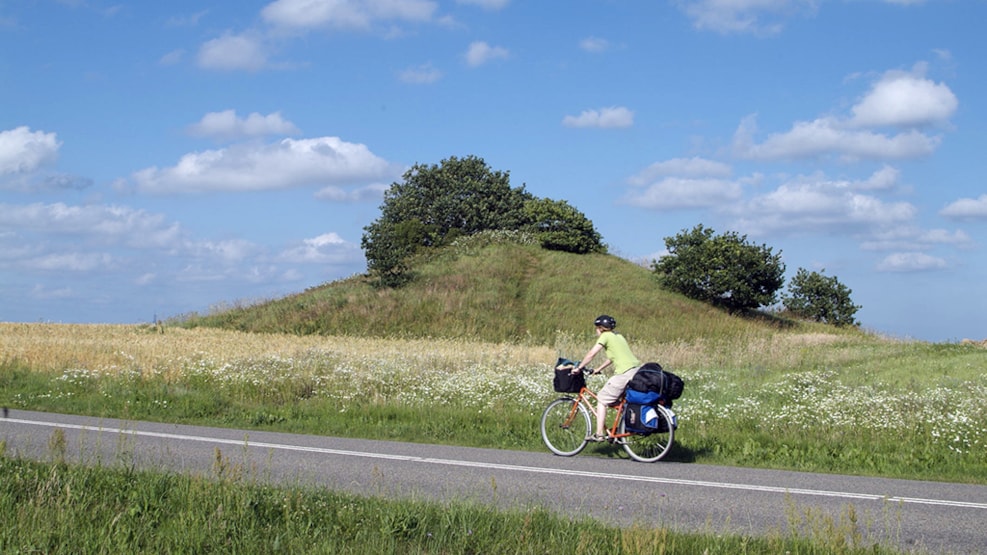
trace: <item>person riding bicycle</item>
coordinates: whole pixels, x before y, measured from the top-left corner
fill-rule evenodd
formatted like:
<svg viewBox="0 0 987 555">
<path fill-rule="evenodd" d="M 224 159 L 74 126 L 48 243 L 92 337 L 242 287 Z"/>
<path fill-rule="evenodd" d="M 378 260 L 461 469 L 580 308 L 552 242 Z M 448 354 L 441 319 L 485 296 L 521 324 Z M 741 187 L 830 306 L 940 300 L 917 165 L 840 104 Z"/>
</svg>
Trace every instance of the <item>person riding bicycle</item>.
<svg viewBox="0 0 987 555">
<path fill-rule="evenodd" d="M 612 364 L 615 371 L 597 395 L 598 403 L 596 411 L 596 431 L 590 440 L 599 442 L 607 439 L 605 427 L 606 410 L 608 406 L 615 406 L 619 401 L 630 380 L 642 364 L 631 350 L 625 338 L 614 330 L 617 324 L 615 319 L 608 315 L 600 315 L 594 322 L 595 330 L 598 336 L 597 341 L 578 365 L 573 368 L 572 373 L 582 372 L 602 349 L 607 359 L 596 371 L 598 373 Z"/>
</svg>

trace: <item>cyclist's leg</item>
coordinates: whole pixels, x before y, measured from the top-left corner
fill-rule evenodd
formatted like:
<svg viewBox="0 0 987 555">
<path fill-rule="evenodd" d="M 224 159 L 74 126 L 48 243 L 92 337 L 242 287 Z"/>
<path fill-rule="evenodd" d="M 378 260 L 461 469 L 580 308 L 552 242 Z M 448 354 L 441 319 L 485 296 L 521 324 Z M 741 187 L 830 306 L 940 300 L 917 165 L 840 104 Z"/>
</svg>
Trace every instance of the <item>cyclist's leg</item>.
<svg viewBox="0 0 987 555">
<path fill-rule="evenodd" d="M 626 388 L 627 384 L 637 371 L 637 367 L 620 374 L 616 374 L 607 380 L 606 384 L 600 390 L 597 395 L 598 404 L 596 410 L 596 435 L 606 435 L 605 427 L 606 410 L 608 406 L 614 406 L 618 403 Z"/>
</svg>

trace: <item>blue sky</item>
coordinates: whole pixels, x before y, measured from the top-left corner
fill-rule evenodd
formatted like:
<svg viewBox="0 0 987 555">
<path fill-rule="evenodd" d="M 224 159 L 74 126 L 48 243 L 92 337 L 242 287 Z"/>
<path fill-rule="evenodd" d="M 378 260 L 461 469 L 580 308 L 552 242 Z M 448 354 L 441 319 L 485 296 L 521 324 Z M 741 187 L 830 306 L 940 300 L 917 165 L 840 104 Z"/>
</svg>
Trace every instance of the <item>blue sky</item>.
<svg viewBox="0 0 987 555">
<path fill-rule="evenodd" d="M 365 271 L 362 229 L 378 217 L 383 191 L 414 163 L 436 164 L 451 156 L 476 155 L 536 196 L 568 201 L 592 219 L 615 255 L 648 262 L 664 252 L 664 239 L 701 223 L 719 233 L 737 232 L 782 254 L 790 278 L 800 267 L 834 276 L 851 289 L 863 328 L 894 337 L 939 341 L 987 338 L 987 296 L 981 292 L 987 273 L 987 188 L 983 170 L 987 93 L 982 24 L 987 18 L 984 0 L 568 0 L 560 3 L 511 0 L 312 0 L 121 2 L 94 0 L 0 0 L 0 321 L 137 323 L 273 298 Z"/>
</svg>

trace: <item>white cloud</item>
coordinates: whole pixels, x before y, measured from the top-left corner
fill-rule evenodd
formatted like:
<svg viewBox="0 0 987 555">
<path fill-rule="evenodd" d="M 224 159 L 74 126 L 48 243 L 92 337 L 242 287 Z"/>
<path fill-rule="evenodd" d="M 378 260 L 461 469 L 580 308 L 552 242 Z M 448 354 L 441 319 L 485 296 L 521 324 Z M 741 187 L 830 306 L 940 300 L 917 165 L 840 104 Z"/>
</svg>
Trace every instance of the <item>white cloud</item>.
<svg viewBox="0 0 987 555">
<path fill-rule="evenodd" d="M 816 176 L 807 178 L 799 178 L 783 184 L 769 193 L 754 198 L 735 209 L 742 227 L 752 233 L 784 232 L 792 233 L 825 231 L 831 233 L 855 233 L 870 232 L 904 224 L 911 221 L 917 214 L 916 207 L 906 202 L 885 202 L 876 197 L 857 192 L 853 182 L 841 181 L 832 181 Z"/>
<path fill-rule="evenodd" d="M 276 0 L 262 9 L 261 16 L 266 22 L 278 28 L 288 30 L 306 30 L 324 28 L 347 29 L 366 29 L 376 22 L 385 21 L 424 22 L 431 20 L 437 6 L 436 2 L 425 0 Z"/>
<path fill-rule="evenodd" d="M 492 46 L 485 42 L 481 41 L 475 41 L 470 44 L 465 55 L 466 62 L 471 67 L 477 67 L 493 60 L 500 59 L 505 59 L 509 57 L 509 51 L 502 47 L 496 46 Z"/>
<path fill-rule="evenodd" d="M 389 187 L 388 185 L 378 184 L 373 184 L 365 187 L 361 187 L 352 191 L 348 191 L 340 187 L 334 186 L 325 187 L 314 194 L 315 198 L 334 202 L 362 202 L 367 201 L 382 200 L 385 192 Z"/>
<path fill-rule="evenodd" d="M 952 219 L 987 219 L 987 194 L 984 194 L 975 199 L 971 198 L 961 198 L 951 203 L 939 212 L 941 216 Z"/>
<path fill-rule="evenodd" d="M 31 131 L 27 126 L 21 126 L 10 130 L 0 131 L 0 176 L 7 174 L 30 173 L 55 160 L 62 143 L 58 141 L 55 133 L 48 133 L 40 131 Z"/>
<path fill-rule="evenodd" d="M 218 241 L 211 241 L 207 240 L 188 243 L 185 246 L 189 253 L 196 257 L 221 262 L 225 264 L 233 264 L 255 256 L 259 253 L 259 247 L 250 241 L 242 239 L 229 239 Z"/>
<path fill-rule="evenodd" d="M 912 72 L 888 71 L 877 80 L 846 117 L 826 116 L 810 121 L 797 121 L 788 132 L 770 134 L 760 145 L 754 140 L 757 129 L 756 116 L 748 116 L 742 120 L 734 135 L 733 146 L 736 155 L 743 158 L 765 160 L 802 159 L 830 155 L 835 155 L 851 161 L 861 159 L 890 160 L 911 159 L 926 156 L 934 152 L 942 141 L 942 137 L 925 134 L 918 129 L 934 126 L 946 126 L 958 107 L 958 99 L 944 83 L 936 83 L 924 77 L 925 64 L 919 63 Z M 882 133 L 872 128 L 897 127 L 898 133 Z"/>
<path fill-rule="evenodd" d="M 405 69 L 399 73 L 398 77 L 403 82 L 413 84 L 429 84 L 438 81 L 442 76 L 442 72 L 434 67 L 430 64 L 424 64 L 419 66 Z"/>
<path fill-rule="evenodd" d="M 235 70 L 258 71 L 268 66 L 268 55 L 264 45 L 260 39 L 248 34 L 238 35 L 226 34 L 221 37 L 207 41 L 200 48 L 197 61 L 199 66 L 205 69 L 224 70 L 230 71 Z"/>
<path fill-rule="evenodd" d="M 353 262 L 362 256 L 362 251 L 355 245 L 344 240 L 337 233 L 326 233 L 313 238 L 303 240 L 301 244 L 284 251 L 277 259 L 292 263 L 315 264 L 345 264 Z"/>
<path fill-rule="evenodd" d="M 602 128 L 624 128 L 633 126 L 634 114 L 631 110 L 624 107 L 615 106 L 596 110 L 585 110 L 578 116 L 574 116 L 568 115 L 563 118 L 562 124 L 568 127 L 585 128 L 589 127 Z"/>
<path fill-rule="evenodd" d="M 853 116 L 849 123 L 854 126 L 863 127 L 884 126 L 907 127 L 934 125 L 946 123 L 957 110 L 958 100 L 948 86 L 912 74 L 895 71 L 885 74 L 859 103 L 852 108 Z"/>
<path fill-rule="evenodd" d="M 941 137 L 928 136 L 916 130 L 912 130 L 894 135 L 886 135 L 865 130 L 846 129 L 840 122 L 832 118 L 822 118 L 809 122 L 796 122 L 789 132 L 771 134 L 764 142 L 758 144 L 753 140 L 757 125 L 753 115 L 743 120 L 734 135 L 733 148 L 736 155 L 743 158 L 762 160 L 802 159 L 828 155 L 837 155 L 850 159 L 874 159 L 879 160 L 919 158 L 931 154 L 941 142 Z"/>
<path fill-rule="evenodd" d="M 77 206 L 60 203 L 49 204 L 35 203 L 27 205 L 16 205 L 0 204 L 0 232 L 5 228 L 23 236 L 32 233 L 62 236 L 75 239 L 94 238 L 103 243 L 125 244 L 137 247 L 172 247 L 178 243 L 182 233 L 178 224 L 167 222 L 163 216 L 123 206 L 109 205 L 89 205 Z"/>
<path fill-rule="evenodd" d="M 883 272 L 908 272 L 934 270 L 944 268 L 948 265 L 943 259 L 919 252 L 902 252 L 888 255 L 876 265 L 876 270 Z"/>
<path fill-rule="evenodd" d="M 860 244 L 863 250 L 878 251 L 905 251 L 909 252 L 925 250 L 944 245 L 959 247 L 969 247 L 974 243 L 969 235 L 961 230 L 950 231 L 942 229 L 923 230 L 908 224 L 873 232 L 868 239 Z"/>
<path fill-rule="evenodd" d="M 162 169 L 153 166 L 137 172 L 132 176 L 138 190 L 151 193 L 180 193 L 214 191 L 270 190 L 310 185 L 347 184 L 379 179 L 397 173 L 397 169 L 371 152 L 365 145 L 345 142 L 335 136 L 300 140 L 286 139 L 267 145 L 237 145 L 227 148 L 193 153 L 183 156 L 175 166 Z"/>
<path fill-rule="evenodd" d="M 694 26 L 699 29 L 725 33 L 776 34 L 782 30 L 787 19 L 798 13 L 814 13 L 818 0 L 678 0 L 678 5 L 693 21 Z"/>
<path fill-rule="evenodd" d="M 474 5 L 490 10 L 499 10 L 507 6 L 510 2 L 510 0 L 456 0 L 457 3 L 467 5 Z"/>
<path fill-rule="evenodd" d="M 664 210 L 702 208 L 713 208 L 738 201 L 742 194 L 742 187 L 738 182 L 718 179 L 702 179 L 669 177 L 651 185 L 641 191 L 632 192 L 624 196 L 620 202 L 649 209 Z"/>
<path fill-rule="evenodd" d="M 885 165 L 873 174 L 866 180 L 860 183 L 859 188 L 866 190 L 888 190 L 892 189 L 898 184 L 900 176 L 900 171 L 892 166 Z"/>
<path fill-rule="evenodd" d="M 646 185 L 658 177 L 665 176 L 692 177 L 714 177 L 721 178 L 728 177 L 733 173 L 729 164 L 697 157 L 692 158 L 677 158 L 654 163 L 629 179 L 630 183 L 634 185 Z"/>
<path fill-rule="evenodd" d="M 291 135 L 299 132 L 298 128 L 291 122 L 283 119 L 279 111 L 265 116 L 255 112 L 250 114 L 245 118 L 238 117 L 234 109 L 208 113 L 197 123 L 190 126 L 188 131 L 194 135 L 222 138 L 256 137 L 270 135 Z"/>
</svg>

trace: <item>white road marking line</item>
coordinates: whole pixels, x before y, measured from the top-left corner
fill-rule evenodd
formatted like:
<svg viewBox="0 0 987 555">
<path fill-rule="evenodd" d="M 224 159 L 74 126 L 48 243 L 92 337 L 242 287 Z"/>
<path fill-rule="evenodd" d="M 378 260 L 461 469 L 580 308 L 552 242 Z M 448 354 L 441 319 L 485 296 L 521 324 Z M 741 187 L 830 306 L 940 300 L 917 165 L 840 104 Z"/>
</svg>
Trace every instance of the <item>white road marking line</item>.
<svg viewBox="0 0 987 555">
<path fill-rule="evenodd" d="M 365 452 L 251 441 L 247 439 L 239 440 L 179 434 L 38 421 L 7 418 L 0 421 L 23 424 L 150 437 L 188 441 L 244 446 L 258 448 L 317 453 L 451 466 L 467 467 L 592 478 L 601 478 L 631 481 L 762 492 L 878 501 L 885 500 L 889 502 L 980 509 L 987 509 L 987 503 L 981 503 L 934 499 L 917 498 L 871 494 L 730 483 L 615 474 L 596 472 L 524 466 L 415 456 Z"/>
</svg>

